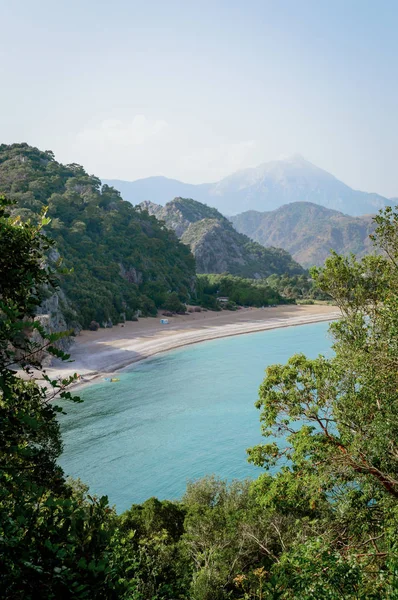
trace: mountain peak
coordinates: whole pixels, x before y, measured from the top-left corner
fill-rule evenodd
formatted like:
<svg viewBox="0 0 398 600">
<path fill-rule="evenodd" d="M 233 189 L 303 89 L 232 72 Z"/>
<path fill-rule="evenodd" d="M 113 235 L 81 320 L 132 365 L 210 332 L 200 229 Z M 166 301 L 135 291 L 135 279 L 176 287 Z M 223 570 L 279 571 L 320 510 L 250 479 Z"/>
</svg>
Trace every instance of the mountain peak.
<svg viewBox="0 0 398 600">
<path fill-rule="evenodd" d="M 253 169 L 258 173 L 271 174 L 278 173 L 280 174 L 285 173 L 289 173 L 293 171 L 298 174 L 302 174 L 315 173 L 319 174 L 323 173 L 332 178 L 333 176 L 315 165 L 302 156 L 301 154 L 295 153 L 295 154 L 283 156 L 276 160 L 266 162 L 262 163 Z"/>
<path fill-rule="evenodd" d="M 392 203 L 382 196 L 354 190 L 325 170 L 315 165 L 299 154 L 295 153 L 277 160 L 266 162 L 254 167 L 240 170 L 217 182 L 197 185 L 184 183 L 169 179 L 151 178 L 116 186 L 121 192 L 123 197 L 135 204 L 143 200 L 151 200 L 163 205 L 174 197 L 191 198 L 215 207 L 224 215 L 231 215 L 250 210 L 268 211 L 293 202 L 306 201 L 355 216 L 372 213 Z"/>
</svg>

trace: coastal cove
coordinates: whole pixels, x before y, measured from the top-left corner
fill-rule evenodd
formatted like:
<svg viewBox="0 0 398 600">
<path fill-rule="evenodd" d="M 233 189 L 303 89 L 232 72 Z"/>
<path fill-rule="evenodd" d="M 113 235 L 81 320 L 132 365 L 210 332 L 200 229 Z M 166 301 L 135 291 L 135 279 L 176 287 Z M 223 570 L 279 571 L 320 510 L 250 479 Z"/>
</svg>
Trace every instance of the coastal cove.
<svg viewBox="0 0 398 600">
<path fill-rule="evenodd" d="M 210 311 L 169 318 L 169 325 L 161 325 L 158 318 L 145 318 L 135 322 L 128 322 L 113 327 L 96 331 L 82 331 L 76 338 L 70 349 L 73 361 L 67 362 L 55 361 L 54 365 L 46 371 L 54 379 L 63 378 L 76 373 L 83 377 L 81 382 L 74 385 L 74 389 L 80 389 L 104 376 L 111 376 L 137 362 L 177 348 L 205 341 L 278 328 L 336 319 L 341 315 L 336 307 L 327 305 L 282 305 L 268 308 L 246 308 L 234 312 L 228 311 L 216 312 Z"/>
<path fill-rule="evenodd" d="M 84 404 L 66 405 L 67 415 L 60 418 L 65 448 L 59 462 L 68 476 L 79 477 L 89 485 L 92 494 L 107 494 L 119 512 L 152 496 L 173 499 L 181 497 L 189 480 L 212 474 L 231 480 L 235 478 L 254 477 L 261 471 L 246 462 L 246 448 L 261 441 L 259 415 L 254 406 L 266 366 L 277 362 L 284 363 L 293 353 L 302 352 L 310 357 L 330 353 L 330 339 L 327 333 L 329 322 L 321 322 L 292 327 L 281 327 L 266 331 L 214 340 L 161 354 L 139 363 L 118 374 L 119 382 L 111 383 L 102 379 L 80 391 Z"/>
<path fill-rule="evenodd" d="M 3 5 L 3 120 L 0 167 L 0 600 L 398 600 L 398 181 L 395 162 L 398 147 L 396 110 L 398 39 L 398 2 L 177 2 L 49 3 L 24 1 Z"/>
</svg>

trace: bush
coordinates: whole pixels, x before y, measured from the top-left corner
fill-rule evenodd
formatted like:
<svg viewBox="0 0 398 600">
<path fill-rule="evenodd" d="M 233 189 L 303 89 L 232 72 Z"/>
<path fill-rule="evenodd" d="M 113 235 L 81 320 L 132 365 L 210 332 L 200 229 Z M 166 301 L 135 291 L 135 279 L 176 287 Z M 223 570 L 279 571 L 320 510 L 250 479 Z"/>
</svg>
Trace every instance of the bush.
<svg viewBox="0 0 398 600">
<path fill-rule="evenodd" d="M 93 320 L 92 320 L 89 325 L 89 330 L 92 331 L 96 331 L 98 330 L 100 326 L 98 322 Z"/>
<path fill-rule="evenodd" d="M 163 308 L 174 313 L 182 312 L 185 313 L 185 306 L 180 300 L 177 293 L 175 292 L 171 292 L 173 293 L 168 294 L 167 298 L 162 307 Z"/>
<path fill-rule="evenodd" d="M 223 307 L 224 310 L 235 311 L 237 310 L 237 306 L 235 302 L 231 301 L 228 301 Z"/>
</svg>

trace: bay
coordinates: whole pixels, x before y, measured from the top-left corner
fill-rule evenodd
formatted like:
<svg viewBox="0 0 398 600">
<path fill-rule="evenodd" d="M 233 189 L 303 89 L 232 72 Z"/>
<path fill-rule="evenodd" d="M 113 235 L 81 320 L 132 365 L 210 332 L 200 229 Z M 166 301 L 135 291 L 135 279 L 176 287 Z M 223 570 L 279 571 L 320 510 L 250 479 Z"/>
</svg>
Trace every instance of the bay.
<svg viewBox="0 0 398 600">
<path fill-rule="evenodd" d="M 265 368 L 272 363 L 284 363 L 294 353 L 301 352 L 310 357 L 329 355 L 331 342 L 327 334 L 328 323 L 323 322 L 254 333 L 205 342 L 166 353 L 142 362 L 119 374 L 117 383 L 102 381 L 83 389 L 80 394 L 85 403 L 65 406 L 68 413 L 60 418 L 65 449 L 59 461 L 66 474 L 80 478 L 90 486 L 90 493 L 108 496 L 119 512 L 150 497 L 174 499 L 181 497 L 188 481 L 210 474 L 231 480 L 235 478 L 256 477 L 261 471 L 246 461 L 246 448 L 261 442 L 259 412 L 254 406 Z"/>
</svg>

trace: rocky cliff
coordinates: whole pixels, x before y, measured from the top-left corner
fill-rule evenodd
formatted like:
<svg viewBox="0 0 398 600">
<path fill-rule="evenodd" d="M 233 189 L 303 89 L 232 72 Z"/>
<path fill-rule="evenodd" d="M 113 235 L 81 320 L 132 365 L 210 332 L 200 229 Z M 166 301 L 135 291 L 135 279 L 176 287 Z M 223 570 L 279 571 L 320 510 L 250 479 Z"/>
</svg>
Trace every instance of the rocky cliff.
<svg viewBox="0 0 398 600">
<path fill-rule="evenodd" d="M 168 228 L 174 230 L 183 243 L 189 246 L 195 257 L 197 273 L 219 273 L 228 272 L 232 274 L 250 278 L 263 278 L 275 273 L 279 274 L 286 273 L 295 274 L 304 271 L 292 258 L 289 253 L 279 248 L 270 247 L 266 248 L 258 243 L 254 242 L 245 235 L 238 233 L 224 216 L 215 209 L 191 199 L 176 198 L 163 207 L 151 202 L 144 202 L 139 205 L 140 209 L 148 212 L 164 222 Z"/>
</svg>

